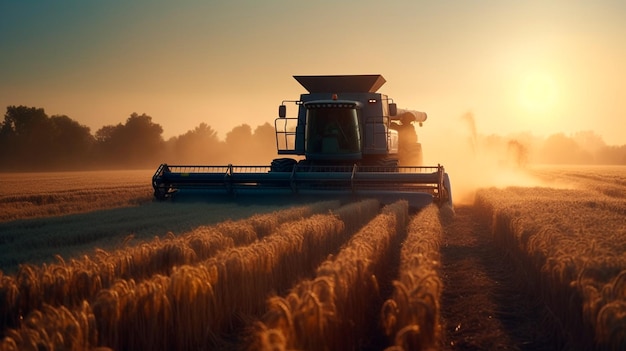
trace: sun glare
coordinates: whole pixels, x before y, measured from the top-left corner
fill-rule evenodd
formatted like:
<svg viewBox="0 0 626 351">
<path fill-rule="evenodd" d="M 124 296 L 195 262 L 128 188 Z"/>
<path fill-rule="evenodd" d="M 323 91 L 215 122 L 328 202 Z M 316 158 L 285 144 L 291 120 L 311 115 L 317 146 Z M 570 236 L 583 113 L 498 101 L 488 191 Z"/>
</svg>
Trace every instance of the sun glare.
<svg viewBox="0 0 626 351">
<path fill-rule="evenodd" d="M 533 73 L 525 76 L 522 82 L 519 99 L 522 107 L 529 112 L 536 113 L 544 113 L 549 112 L 556 103 L 557 95 L 557 88 L 554 80 L 550 75 L 541 73 Z"/>
</svg>

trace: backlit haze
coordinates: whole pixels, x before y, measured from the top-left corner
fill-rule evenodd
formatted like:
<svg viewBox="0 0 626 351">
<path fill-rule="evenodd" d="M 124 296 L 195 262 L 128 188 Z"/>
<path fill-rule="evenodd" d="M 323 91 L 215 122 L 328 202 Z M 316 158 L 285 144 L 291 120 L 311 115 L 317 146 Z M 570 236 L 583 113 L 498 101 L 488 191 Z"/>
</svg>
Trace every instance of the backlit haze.
<svg viewBox="0 0 626 351">
<path fill-rule="evenodd" d="M 246 123 L 254 127 L 268 122 L 273 125 L 280 101 L 297 99 L 304 90 L 291 76 L 319 74 L 382 74 L 388 82 L 379 90 L 394 99 L 399 107 L 427 111 L 429 118 L 418 131 L 425 150 L 425 162 L 442 164 L 453 150 L 442 150 L 441 143 L 465 142 L 473 134 L 464 116 L 470 115 L 475 129 L 482 135 L 528 132 L 541 137 L 561 132 L 595 131 L 609 145 L 626 145 L 626 20 L 626 2 L 622 1 L 384 1 L 100 1 L 0 1 L 0 107 L 23 105 L 44 108 L 48 115 L 63 114 L 91 128 L 92 134 L 102 126 L 123 123 L 132 112 L 145 113 L 164 128 L 164 138 L 180 135 L 204 122 L 219 132 L 220 139 L 234 127 Z"/>
</svg>

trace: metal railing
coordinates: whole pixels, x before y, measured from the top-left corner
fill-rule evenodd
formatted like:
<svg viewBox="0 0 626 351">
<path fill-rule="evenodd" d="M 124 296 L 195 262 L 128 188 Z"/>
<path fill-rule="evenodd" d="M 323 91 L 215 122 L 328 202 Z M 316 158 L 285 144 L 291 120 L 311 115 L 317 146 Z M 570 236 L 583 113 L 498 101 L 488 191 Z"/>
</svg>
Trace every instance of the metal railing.
<svg viewBox="0 0 626 351">
<path fill-rule="evenodd" d="M 413 166 L 392 168 L 383 166 L 326 166 L 299 164 L 295 165 L 290 171 L 272 171 L 271 166 L 244 166 L 222 165 L 207 166 L 201 165 L 173 165 L 161 164 L 153 178 L 153 186 L 155 190 L 168 191 L 184 188 L 222 189 L 229 193 L 241 188 L 264 189 L 272 188 L 289 189 L 296 194 L 301 190 L 313 191 L 318 190 L 339 191 L 356 193 L 367 190 L 420 192 L 426 192 L 437 198 L 441 195 L 444 187 L 444 171 L 443 166 Z"/>
</svg>

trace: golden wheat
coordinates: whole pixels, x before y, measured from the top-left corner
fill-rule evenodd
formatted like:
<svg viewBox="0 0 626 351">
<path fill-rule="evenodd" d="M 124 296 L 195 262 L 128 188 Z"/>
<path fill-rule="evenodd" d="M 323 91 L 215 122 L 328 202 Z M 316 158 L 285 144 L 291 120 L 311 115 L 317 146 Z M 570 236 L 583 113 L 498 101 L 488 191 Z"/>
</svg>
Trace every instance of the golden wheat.
<svg viewBox="0 0 626 351">
<path fill-rule="evenodd" d="M 387 336 L 392 338 L 394 345 L 391 349 L 398 350 L 416 350 L 441 348 L 440 301 L 442 289 L 442 284 L 437 272 L 440 262 L 439 247 L 442 235 L 442 228 L 439 217 L 439 210 L 435 205 L 431 205 L 414 216 L 409 224 L 407 237 L 403 243 L 401 251 L 399 275 L 399 279 L 394 282 L 394 291 L 392 297 L 386 301 L 381 310 L 381 319 Z"/>
<path fill-rule="evenodd" d="M 479 191 L 476 200 L 477 207 L 483 211 L 484 218 L 490 221 L 496 242 L 511 252 L 526 270 L 533 284 L 569 334 L 574 336 L 586 347 L 614 349 L 616 345 L 623 345 L 626 341 L 624 333 L 614 332 L 612 324 L 620 325 L 626 321 L 626 311 L 619 310 L 625 306 L 623 296 L 611 292 L 620 290 L 621 279 L 617 279 L 626 269 L 626 258 L 624 254 L 626 238 L 626 228 L 623 214 L 624 202 L 592 190 L 533 188 L 509 188 L 505 190 L 492 189 Z"/>
<path fill-rule="evenodd" d="M 307 272 L 306 267 L 323 260 L 329 253 L 329 247 L 336 249 L 347 239 L 343 223 L 336 214 L 314 215 L 302 220 L 282 224 L 271 234 L 248 246 L 230 249 L 193 266 L 185 265 L 173 269 L 170 276 L 155 275 L 140 282 L 131 279 L 115 281 L 110 288 L 99 291 L 92 308 L 97 327 L 97 334 L 92 328 L 79 330 L 84 335 L 98 335 L 97 345 L 120 349 L 182 350 L 209 347 L 216 344 L 221 336 L 232 327 L 234 315 L 259 314 L 265 303 L 265 298 L 274 289 L 285 289 Z M 346 217 L 357 215 L 366 212 L 375 213 L 375 210 L 355 211 L 355 205 L 350 205 L 348 210 L 340 209 L 336 211 Z M 11 332 L 10 339 L 20 345 L 25 333 L 31 331 L 21 328 Z M 57 310 L 40 310 L 34 310 L 29 315 L 41 315 L 46 318 Z M 365 202 L 358 205 L 378 208 L 378 202 Z M 54 330 L 54 326 L 48 332 L 65 335 L 65 330 Z"/>
<path fill-rule="evenodd" d="M 324 212 L 338 207 L 338 201 L 327 201 L 266 214 L 257 214 L 248 219 L 227 222 L 211 227 L 203 227 L 178 237 L 170 233 L 163 239 L 157 239 L 133 247 L 129 247 L 109 253 L 99 249 L 93 257 L 86 256 L 66 262 L 58 255 L 56 263 L 39 267 L 31 265 L 22 265 L 16 275 L 15 279 L 3 279 L 0 283 L 0 306 L 7 306 L 0 311 L 1 330 L 18 325 L 18 321 L 32 311 L 40 309 L 44 303 L 56 306 L 64 305 L 70 308 L 77 306 L 85 299 L 94 299 L 101 289 L 109 287 L 118 279 L 132 279 L 139 281 L 156 274 L 168 275 L 174 266 L 194 263 L 212 256 L 219 251 L 235 246 L 234 240 L 228 235 L 235 236 L 240 244 L 246 242 L 240 232 L 246 232 L 247 239 L 251 242 L 257 239 L 256 230 L 263 234 L 276 228 L 285 221 L 296 220 L 314 213 Z"/>
<path fill-rule="evenodd" d="M 89 350 L 95 347 L 97 342 L 97 335 L 95 327 L 95 319 L 88 303 L 84 302 L 81 306 L 72 311 L 64 306 L 54 307 L 44 304 L 41 310 L 34 311 L 25 318 L 18 329 L 9 329 L 4 339 L 0 345 L 0 350 L 4 351 L 13 350 L 73 350 L 78 351 Z"/>
<path fill-rule="evenodd" d="M 314 279 L 306 279 L 298 283 L 285 298 L 274 296 L 269 299 L 269 309 L 262 322 L 258 323 L 250 349 L 271 349 L 346 350 L 358 348 L 362 343 L 367 343 L 367 334 L 374 318 L 364 306 L 380 303 L 378 279 L 385 274 L 393 247 L 392 243 L 397 237 L 399 228 L 405 228 L 408 215 L 406 202 L 402 201 L 387 207 L 377 216 L 355 234 L 336 256 L 325 261 L 319 266 Z"/>
</svg>

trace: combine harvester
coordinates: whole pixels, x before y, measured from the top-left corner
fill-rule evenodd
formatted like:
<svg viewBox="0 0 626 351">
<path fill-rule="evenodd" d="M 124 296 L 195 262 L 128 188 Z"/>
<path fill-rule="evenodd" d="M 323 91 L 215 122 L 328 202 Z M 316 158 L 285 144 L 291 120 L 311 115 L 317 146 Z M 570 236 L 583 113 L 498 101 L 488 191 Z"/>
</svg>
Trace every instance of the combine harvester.
<svg viewBox="0 0 626 351">
<path fill-rule="evenodd" d="M 422 150 L 412 123 L 417 122 L 421 126 L 427 117 L 425 113 L 411 110 L 399 110 L 394 102 L 385 95 L 375 92 L 387 81 L 380 75 L 341 75 L 337 76 L 293 76 L 308 91 L 296 101 L 284 101 L 279 107 L 279 117 L 275 121 L 277 151 L 279 155 L 294 155 L 299 158 L 277 158 L 268 166 L 237 166 L 175 165 L 161 164 L 153 177 L 154 196 L 158 199 L 168 199 L 181 189 L 201 189 L 214 193 L 241 195 L 254 193 L 265 195 L 289 194 L 357 198 L 377 198 L 385 204 L 405 198 L 413 208 L 421 208 L 431 203 L 452 205 L 450 182 L 443 166 L 422 166 Z M 297 117 L 287 118 L 287 103 L 294 104 L 298 111 Z"/>
</svg>

